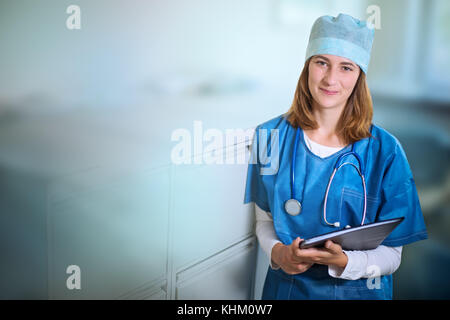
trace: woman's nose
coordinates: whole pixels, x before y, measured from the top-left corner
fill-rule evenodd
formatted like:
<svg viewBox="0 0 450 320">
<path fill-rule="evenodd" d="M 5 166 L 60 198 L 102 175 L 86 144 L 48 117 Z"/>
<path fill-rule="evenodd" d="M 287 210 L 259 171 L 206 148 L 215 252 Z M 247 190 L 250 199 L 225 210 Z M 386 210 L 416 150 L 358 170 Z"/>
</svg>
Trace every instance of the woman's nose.
<svg viewBox="0 0 450 320">
<path fill-rule="evenodd" d="M 333 68 L 329 68 L 324 76 L 322 80 L 324 84 L 328 86 L 332 86 L 336 84 L 337 82 L 337 73 Z"/>
</svg>

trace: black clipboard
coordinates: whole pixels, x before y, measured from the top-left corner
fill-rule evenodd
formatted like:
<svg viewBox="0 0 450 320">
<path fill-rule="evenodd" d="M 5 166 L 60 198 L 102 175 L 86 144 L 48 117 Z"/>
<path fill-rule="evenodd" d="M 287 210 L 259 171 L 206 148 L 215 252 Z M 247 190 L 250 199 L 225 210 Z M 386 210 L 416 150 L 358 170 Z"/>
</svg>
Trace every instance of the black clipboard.
<svg viewBox="0 0 450 320">
<path fill-rule="evenodd" d="M 404 219 L 404 217 L 396 218 L 364 225 L 341 230 L 328 233 L 305 240 L 300 243 L 299 248 L 304 249 L 314 247 L 323 247 L 326 241 L 330 240 L 341 245 L 343 250 L 369 250 L 374 249 L 379 246 L 382 242 Z"/>
</svg>

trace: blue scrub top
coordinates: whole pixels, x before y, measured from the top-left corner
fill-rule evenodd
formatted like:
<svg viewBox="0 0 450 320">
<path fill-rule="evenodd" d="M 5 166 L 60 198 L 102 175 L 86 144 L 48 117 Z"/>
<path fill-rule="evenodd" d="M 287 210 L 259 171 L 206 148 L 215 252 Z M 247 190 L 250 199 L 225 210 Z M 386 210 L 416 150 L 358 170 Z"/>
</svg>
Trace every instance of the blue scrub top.
<svg viewBox="0 0 450 320">
<path fill-rule="evenodd" d="M 284 202 L 291 198 L 291 166 L 296 130 L 287 120 L 284 114 L 257 126 L 252 145 L 252 151 L 247 176 L 244 203 L 255 202 L 261 209 L 271 212 L 273 218 L 275 231 L 280 241 L 288 246 L 297 236 L 305 239 L 325 233 L 338 230 L 334 227 L 328 226 L 323 219 L 323 209 L 324 197 L 329 179 L 337 159 L 342 154 L 351 150 L 352 144 L 327 157 L 321 158 L 311 152 L 307 147 L 301 129 L 296 155 L 294 196 L 302 205 L 302 212 L 296 216 L 288 215 L 284 209 Z M 354 151 L 359 154 L 364 163 L 367 195 L 367 207 L 365 224 L 400 217 L 405 217 L 402 223 L 381 243 L 386 246 L 401 246 L 427 238 L 427 233 L 412 173 L 404 151 L 396 138 L 380 127 L 372 124 L 371 131 L 373 137 L 362 139 L 354 144 Z M 381 289 L 368 289 L 367 279 L 351 280 L 336 279 L 328 275 L 328 267 L 323 265 L 314 265 L 307 272 L 292 276 L 281 271 L 269 268 L 264 289 L 263 298 L 274 299 L 392 299 L 392 276 L 381 276 Z M 342 229 L 345 225 L 355 226 L 360 225 L 363 211 L 364 197 L 361 179 L 353 166 L 344 166 L 337 172 L 330 189 L 327 202 L 327 221 L 332 222 L 339 221 Z M 345 161 L 357 164 L 357 160 L 351 155 Z"/>
</svg>

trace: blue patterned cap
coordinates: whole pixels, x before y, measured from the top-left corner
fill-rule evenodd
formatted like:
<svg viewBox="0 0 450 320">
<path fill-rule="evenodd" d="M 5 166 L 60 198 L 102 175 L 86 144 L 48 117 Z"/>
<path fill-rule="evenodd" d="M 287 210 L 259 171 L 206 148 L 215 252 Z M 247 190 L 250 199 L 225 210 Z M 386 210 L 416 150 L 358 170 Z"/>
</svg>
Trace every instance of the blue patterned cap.
<svg viewBox="0 0 450 320">
<path fill-rule="evenodd" d="M 322 54 L 329 54 L 343 57 L 351 60 L 357 64 L 367 75 L 367 73 L 374 36 L 374 29 L 368 27 L 365 21 L 361 21 L 346 14 L 340 14 L 336 17 L 328 16 L 323 16 L 318 18 L 313 25 L 310 36 L 308 46 L 306 52 L 306 60 L 315 55 Z"/>
</svg>

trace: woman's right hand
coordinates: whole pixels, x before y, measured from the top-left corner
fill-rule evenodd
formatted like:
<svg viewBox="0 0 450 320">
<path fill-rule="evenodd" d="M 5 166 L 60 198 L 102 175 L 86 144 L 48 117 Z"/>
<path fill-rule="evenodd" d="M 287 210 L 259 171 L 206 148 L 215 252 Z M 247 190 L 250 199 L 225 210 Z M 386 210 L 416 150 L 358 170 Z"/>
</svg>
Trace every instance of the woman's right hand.
<svg viewBox="0 0 450 320">
<path fill-rule="evenodd" d="M 289 245 L 285 245 L 280 242 L 273 246 L 271 256 L 272 260 L 275 264 L 279 265 L 282 270 L 291 275 L 298 274 L 302 273 L 308 270 L 313 264 L 303 261 L 297 254 L 300 243 L 304 240 L 298 237 Z"/>
</svg>

